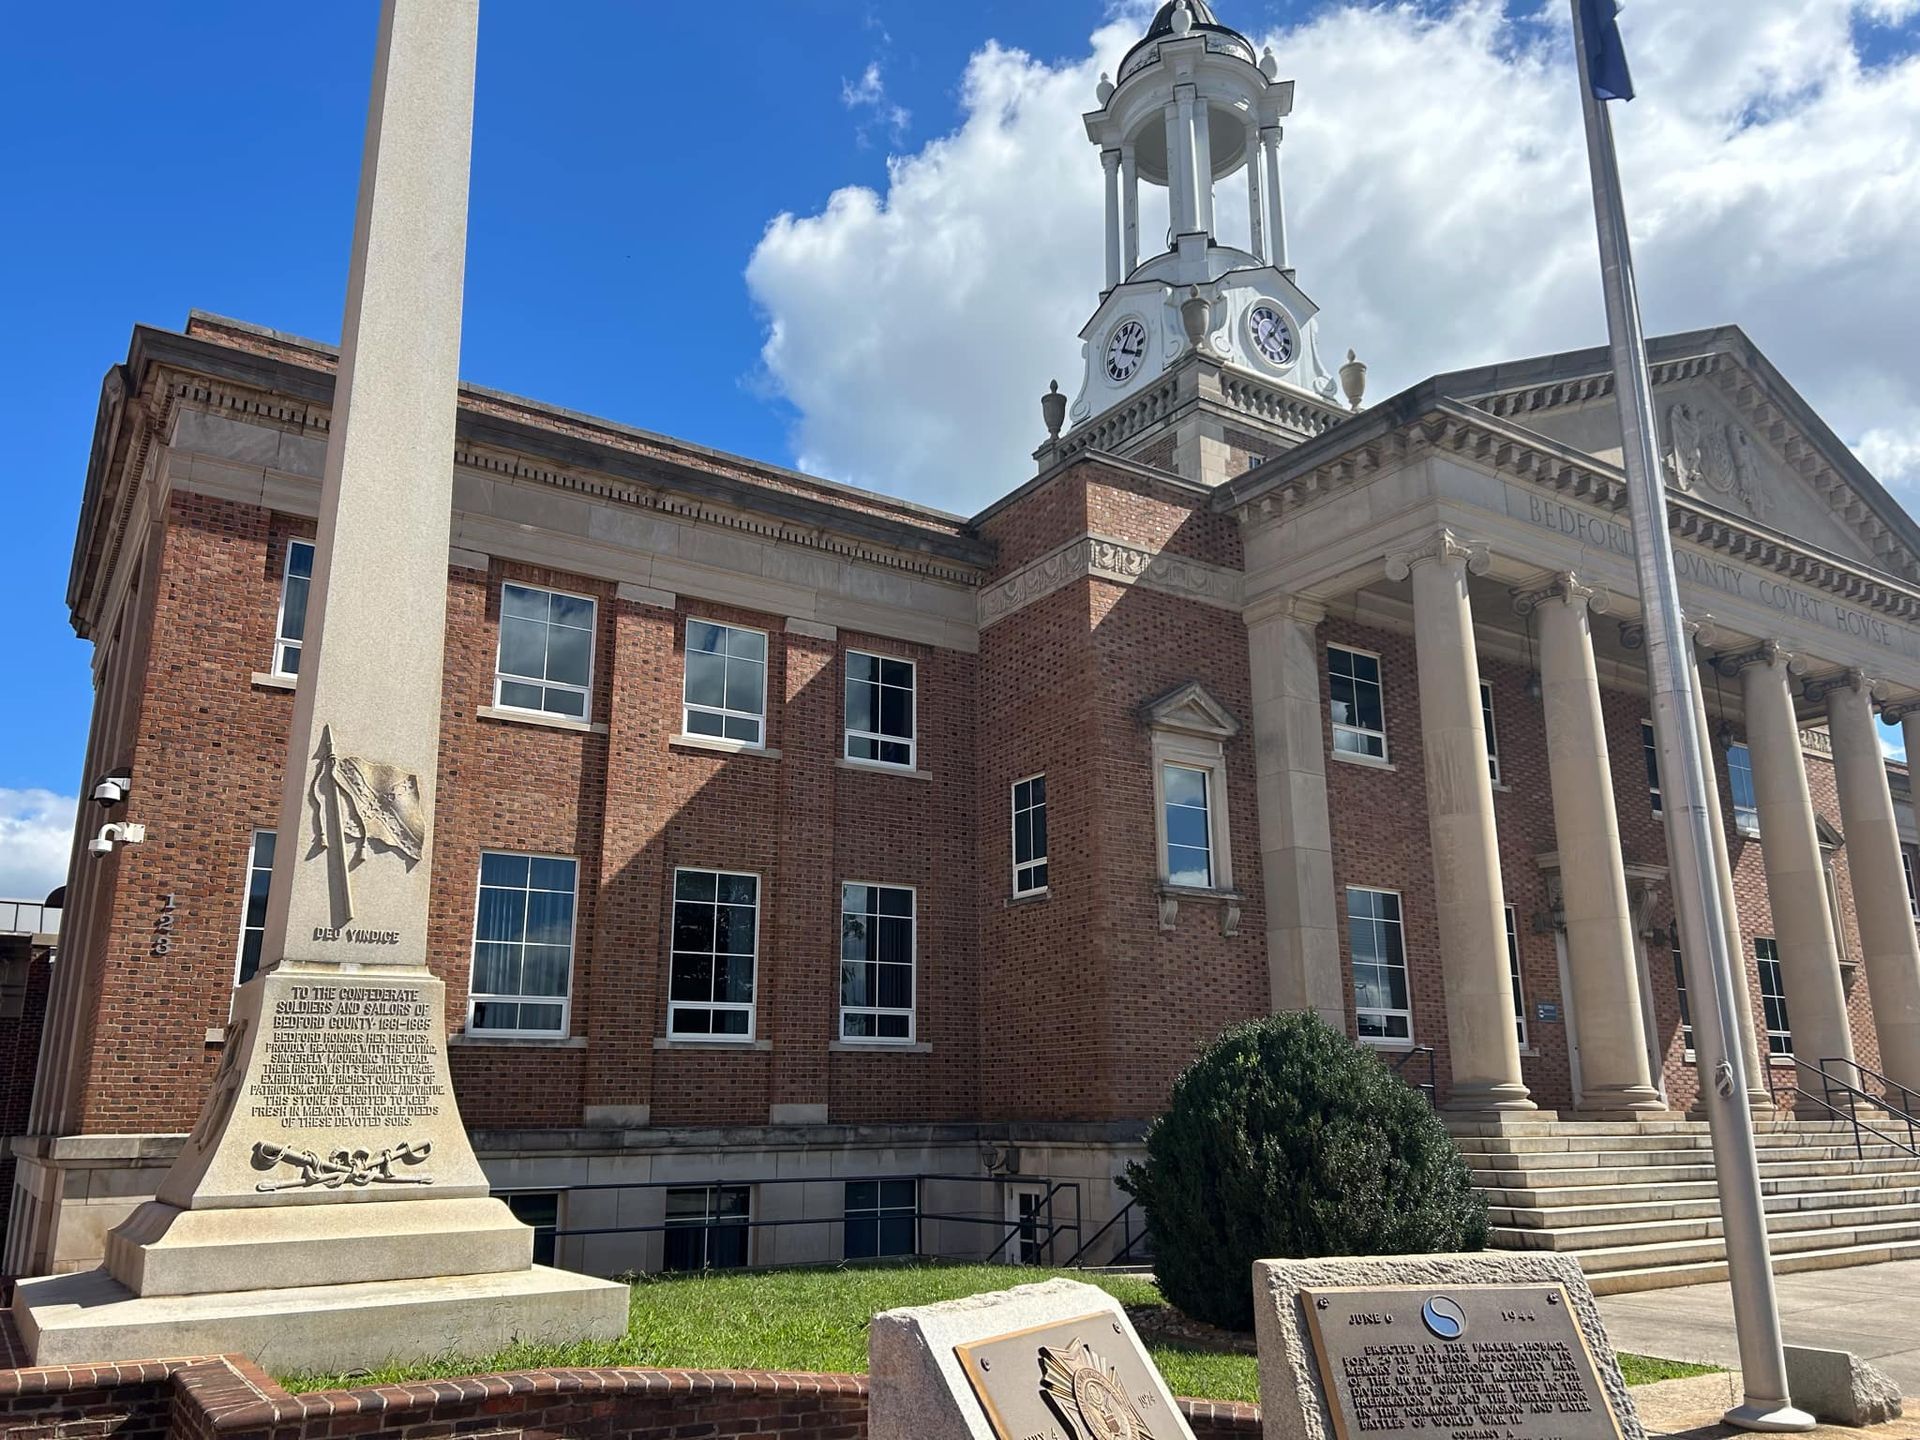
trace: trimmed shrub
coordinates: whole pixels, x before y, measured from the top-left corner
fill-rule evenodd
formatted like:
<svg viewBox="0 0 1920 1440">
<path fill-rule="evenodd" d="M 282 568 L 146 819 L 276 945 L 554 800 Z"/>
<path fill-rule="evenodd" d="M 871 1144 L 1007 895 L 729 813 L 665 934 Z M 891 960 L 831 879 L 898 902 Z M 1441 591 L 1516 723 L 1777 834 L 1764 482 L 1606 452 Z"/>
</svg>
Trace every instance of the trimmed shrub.
<svg viewBox="0 0 1920 1440">
<path fill-rule="evenodd" d="M 1169 1109 L 1148 1130 L 1145 1163 L 1131 1163 L 1121 1184 L 1145 1209 L 1160 1287 L 1167 1300 L 1191 1317 L 1243 1331 L 1253 1324 L 1251 1266 L 1256 1259 L 1467 1251 L 1484 1248 L 1488 1228 L 1484 1201 L 1471 1187 L 1469 1169 L 1427 1101 L 1368 1051 L 1311 1013 L 1291 1013 L 1239 1025 L 1220 1034 L 1175 1080 Z"/>
</svg>

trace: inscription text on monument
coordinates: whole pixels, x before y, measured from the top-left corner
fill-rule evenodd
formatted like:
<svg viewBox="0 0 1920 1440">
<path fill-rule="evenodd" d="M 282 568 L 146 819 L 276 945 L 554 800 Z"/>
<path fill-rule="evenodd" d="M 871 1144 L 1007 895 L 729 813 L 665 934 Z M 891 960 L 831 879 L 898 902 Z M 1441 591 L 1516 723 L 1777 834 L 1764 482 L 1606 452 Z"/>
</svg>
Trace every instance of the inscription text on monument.
<svg viewBox="0 0 1920 1440">
<path fill-rule="evenodd" d="M 242 1101 L 251 1119 L 277 1121 L 282 1129 L 397 1130 L 437 1117 L 446 1098 L 437 1063 L 432 1002 L 418 988 L 402 983 L 362 984 L 319 981 L 289 985 L 264 1019 L 262 1062 Z"/>
</svg>

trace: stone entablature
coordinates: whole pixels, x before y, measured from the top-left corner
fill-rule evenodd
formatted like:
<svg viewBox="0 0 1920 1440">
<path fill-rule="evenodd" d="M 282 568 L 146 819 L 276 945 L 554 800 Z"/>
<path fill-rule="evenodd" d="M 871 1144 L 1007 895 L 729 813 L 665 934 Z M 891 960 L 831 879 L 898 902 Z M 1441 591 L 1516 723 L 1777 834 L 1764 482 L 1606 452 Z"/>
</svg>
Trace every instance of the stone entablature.
<svg viewBox="0 0 1920 1440">
<path fill-rule="evenodd" d="M 1135 585 L 1237 612 L 1242 604 L 1242 576 L 1236 570 L 1090 533 L 1075 539 L 979 592 L 979 625 L 982 630 L 1076 580 L 1090 576 L 1124 585 Z"/>
</svg>

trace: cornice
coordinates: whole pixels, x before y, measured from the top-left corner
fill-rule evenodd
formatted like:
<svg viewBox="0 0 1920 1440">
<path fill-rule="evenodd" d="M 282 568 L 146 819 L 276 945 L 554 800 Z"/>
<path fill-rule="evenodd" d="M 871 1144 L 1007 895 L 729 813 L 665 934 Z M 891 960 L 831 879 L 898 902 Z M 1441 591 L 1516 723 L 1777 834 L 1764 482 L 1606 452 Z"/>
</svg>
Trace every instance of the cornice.
<svg viewBox="0 0 1920 1440">
<path fill-rule="evenodd" d="M 981 589 L 977 621 L 981 630 L 1082 578 L 1090 577 L 1159 592 L 1238 612 L 1242 605 L 1243 575 L 1238 571 L 1088 533 L 1034 560 L 1003 579 Z"/>
<path fill-rule="evenodd" d="M 1432 452 L 1457 457 L 1499 474 L 1605 511 L 1622 512 L 1628 507 L 1625 477 L 1617 467 L 1507 422 L 1465 402 L 1414 395 L 1427 402 L 1414 413 L 1383 417 L 1371 427 L 1359 426 L 1346 446 L 1337 445 L 1341 432 L 1286 456 L 1226 488 L 1222 502 L 1231 504 L 1243 524 L 1257 524 L 1283 518 L 1333 492 L 1364 482 L 1381 470 Z M 1920 620 L 1920 589 L 1676 494 L 1668 490 L 1668 530 L 1677 537 L 1819 589 L 1859 606 L 1906 621 Z"/>
</svg>

